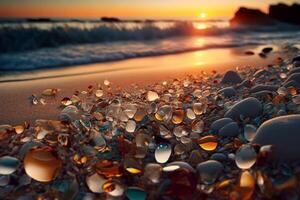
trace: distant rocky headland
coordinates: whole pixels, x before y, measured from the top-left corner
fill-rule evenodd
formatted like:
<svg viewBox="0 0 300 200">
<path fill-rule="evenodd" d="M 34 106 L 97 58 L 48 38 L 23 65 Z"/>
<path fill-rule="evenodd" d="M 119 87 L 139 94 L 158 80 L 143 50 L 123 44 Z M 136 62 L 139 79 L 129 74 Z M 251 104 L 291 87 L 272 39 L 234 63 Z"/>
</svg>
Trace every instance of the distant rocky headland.
<svg viewBox="0 0 300 200">
<path fill-rule="evenodd" d="M 254 26 L 261 25 L 274 25 L 280 22 L 297 25 L 300 25 L 300 4 L 295 3 L 291 5 L 290 6 L 282 3 L 277 4 L 269 6 L 269 12 L 265 13 L 258 9 L 253 9 L 242 7 L 241 6 L 230 21 L 230 26 L 245 25 L 249 26 L 256 25 Z"/>
</svg>

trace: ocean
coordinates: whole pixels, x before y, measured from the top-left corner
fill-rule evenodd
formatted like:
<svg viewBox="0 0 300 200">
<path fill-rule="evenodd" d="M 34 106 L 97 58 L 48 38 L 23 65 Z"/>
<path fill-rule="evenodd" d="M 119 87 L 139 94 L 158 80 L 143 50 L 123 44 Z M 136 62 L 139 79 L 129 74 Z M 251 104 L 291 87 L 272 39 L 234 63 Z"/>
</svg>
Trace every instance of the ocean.
<svg viewBox="0 0 300 200">
<path fill-rule="evenodd" d="M 12 22 L 2 21 L 0 25 L 0 72 L 15 71 L 26 71 L 38 69 L 46 69 L 101 62 L 106 62 L 141 57 L 155 56 L 172 54 L 216 48 L 222 48 L 241 47 L 249 45 L 265 45 L 298 44 L 300 40 L 300 27 L 296 26 L 279 23 L 275 26 L 261 27 L 230 27 L 228 20 L 184 21 L 169 20 L 143 21 L 132 21 L 106 22 L 94 20 L 63 20 L 44 22 L 32 22 L 21 20 Z"/>
</svg>

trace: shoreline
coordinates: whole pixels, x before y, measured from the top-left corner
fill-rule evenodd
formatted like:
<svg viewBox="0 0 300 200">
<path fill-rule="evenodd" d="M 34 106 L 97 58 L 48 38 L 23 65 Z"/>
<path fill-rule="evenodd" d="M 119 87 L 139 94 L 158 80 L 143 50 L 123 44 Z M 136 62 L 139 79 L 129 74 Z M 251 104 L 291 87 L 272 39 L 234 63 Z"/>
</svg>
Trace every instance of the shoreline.
<svg viewBox="0 0 300 200">
<path fill-rule="evenodd" d="M 214 49 L 171 55 L 143 58 L 138 58 L 114 62 L 93 64 L 60 69 L 42 70 L 33 72 L 23 73 L 20 75 L 12 75 L 21 81 L 4 82 L 0 83 L 0 90 L 1 94 L 0 98 L 2 114 L 0 118 L 0 124 L 6 123 L 13 124 L 21 123 L 25 121 L 33 122 L 37 118 L 51 119 L 55 119 L 58 115 L 60 108 L 54 105 L 59 105 L 61 99 L 72 94 L 76 90 L 86 90 L 89 85 L 96 85 L 103 82 L 106 79 L 113 83 L 112 88 L 116 88 L 120 87 L 124 89 L 130 88 L 132 84 L 137 84 L 142 87 L 156 82 L 160 82 L 174 78 L 180 78 L 190 74 L 201 74 L 202 70 L 210 74 L 212 70 L 221 71 L 242 67 L 247 65 L 257 67 L 264 65 L 272 64 L 281 53 L 277 52 L 272 53 L 265 59 L 261 58 L 257 55 L 249 56 L 243 54 L 247 50 L 252 50 L 257 53 L 265 46 L 251 46 L 244 48 Z M 33 94 L 40 95 L 41 92 L 48 88 L 58 88 L 62 90 L 58 95 L 56 99 L 50 99 L 46 105 L 34 106 L 30 105 L 29 97 Z M 37 80 L 22 81 L 22 79 L 33 79 L 39 79 Z M 45 76 L 53 76 L 53 78 L 41 78 Z M 0 81 L 5 81 L 4 77 L 0 77 Z M 222 59 L 214 59 L 219 56 Z M 70 75 L 70 73 L 76 74 L 78 75 Z M 57 75 L 62 77 L 56 77 Z"/>
</svg>

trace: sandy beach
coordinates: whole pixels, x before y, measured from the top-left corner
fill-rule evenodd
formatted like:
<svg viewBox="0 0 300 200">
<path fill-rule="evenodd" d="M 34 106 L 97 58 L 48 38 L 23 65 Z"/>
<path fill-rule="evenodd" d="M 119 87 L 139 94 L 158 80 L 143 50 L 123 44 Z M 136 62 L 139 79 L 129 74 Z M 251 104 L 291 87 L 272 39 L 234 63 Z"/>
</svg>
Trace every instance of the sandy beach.
<svg viewBox="0 0 300 200">
<path fill-rule="evenodd" d="M 210 73 L 214 70 L 218 72 L 223 72 L 230 69 L 234 70 L 238 67 L 250 66 L 255 67 L 265 66 L 275 63 L 278 56 L 285 56 L 281 53 L 275 51 L 266 58 L 261 58 L 257 55 L 265 46 L 251 46 L 244 48 L 215 49 L 171 55 L 131 59 L 129 60 L 87 65 L 58 69 L 28 72 L 19 74 L 5 75 L 0 77 L 0 100 L 1 104 L 0 107 L 1 111 L 0 124 L 14 124 L 16 125 L 25 121 L 29 122 L 33 122 L 37 119 L 57 119 L 59 113 L 61 109 L 59 106 L 62 98 L 70 96 L 77 90 L 86 90 L 89 85 L 95 86 L 107 79 L 112 83 L 112 88 L 117 88 L 128 89 L 132 88 L 131 84 L 137 84 L 141 86 L 145 86 L 156 82 L 169 81 L 175 78 L 181 78 L 187 75 L 196 74 L 201 74 L 202 71 Z M 61 90 L 55 98 L 46 98 L 46 105 L 39 105 L 33 106 L 29 99 L 32 94 L 41 95 L 42 91 L 49 88 L 59 88 Z M 254 51 L 256 55 L 251 56 L 245 55 L 245 52 L 250 50 Z"/>
</svg>

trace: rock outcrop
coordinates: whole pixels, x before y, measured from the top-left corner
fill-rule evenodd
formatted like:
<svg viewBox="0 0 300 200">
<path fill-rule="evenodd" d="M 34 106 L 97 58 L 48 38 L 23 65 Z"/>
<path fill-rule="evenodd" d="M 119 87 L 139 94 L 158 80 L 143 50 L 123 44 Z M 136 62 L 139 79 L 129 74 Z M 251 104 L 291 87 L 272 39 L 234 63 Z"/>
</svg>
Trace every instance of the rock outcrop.
<svg viewBox="0 0 300 200">
<path fill-rule="evenodd" d="M 269 16 L 279 21 L 293 24 L 300 25 L 300 4 L 295 3 L 290 6 L 285 4 L 280 3 L 275 5 L 270 5 L 269 10 Z"/>
<path fill-rule="evenodd" d="M 241 7 L 235 14 L 233 18 L 230 20 L 230 24 L 231 26 L 244 25 L 248 26 L 267 25 L 272 25 L 276 22 L 272 18 L 265 13 L 257 9 L 251 9 L 243 7 Z"/>
</svg>

